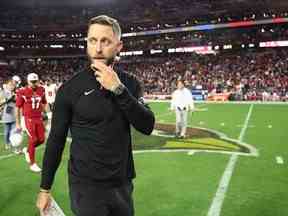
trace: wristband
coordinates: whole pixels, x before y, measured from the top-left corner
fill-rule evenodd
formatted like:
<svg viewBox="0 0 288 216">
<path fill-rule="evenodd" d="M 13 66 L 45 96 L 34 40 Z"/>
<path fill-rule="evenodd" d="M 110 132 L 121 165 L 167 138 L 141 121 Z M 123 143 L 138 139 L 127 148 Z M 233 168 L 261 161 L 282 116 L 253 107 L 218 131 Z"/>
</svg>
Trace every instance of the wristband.
<svg viewBox="0 0 288 216">
<path fill-rule="evenodd" d="M 117 86 L 113 86 L 111 89 L 111 90 L 114 94 L 115 95 L 121 95 L 125 89 L 125 86 L 121 83 Z"/>
<path fill-rule="evenodd" d="M 40 192 L 46 193 L 50 193 L 50 190 L 40 189 Z"/>
</svg>

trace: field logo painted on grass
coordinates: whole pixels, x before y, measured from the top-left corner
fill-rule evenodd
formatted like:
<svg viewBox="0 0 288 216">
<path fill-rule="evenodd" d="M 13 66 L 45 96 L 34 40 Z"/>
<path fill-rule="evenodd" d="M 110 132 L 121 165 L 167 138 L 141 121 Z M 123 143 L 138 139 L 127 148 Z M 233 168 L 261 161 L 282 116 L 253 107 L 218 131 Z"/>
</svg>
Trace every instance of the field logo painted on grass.
<svg viewBox="0 0 288 216">
<path fill-rule="evenodd" d="M 203 128 L 195 127 L 191 128 L 187 128 L 187 137 L 184 139 L 175 138 L 174 135 L 175 126 L 173 125 L 157 123 L 154 130 L 153 135 L 157 136 L 166 137 L 167 139 L 160 148 L 162 150 L 185 150 L 193 152 L 215 152 L 231 154 L 231 153 L 236 154 L 250 156 L 258 156 L 258 152 L 256 148 L 246 143 L 233 139 L 229 138 L 224 134 L 217 131 L 212 130 Z"/>
</svg>

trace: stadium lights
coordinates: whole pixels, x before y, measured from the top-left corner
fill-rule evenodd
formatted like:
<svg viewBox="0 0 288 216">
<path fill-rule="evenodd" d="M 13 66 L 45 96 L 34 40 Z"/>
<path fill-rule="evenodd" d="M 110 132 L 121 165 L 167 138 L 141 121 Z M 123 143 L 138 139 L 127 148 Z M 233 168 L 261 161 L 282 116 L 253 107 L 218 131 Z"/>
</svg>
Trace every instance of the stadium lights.
<svg viewBox="0 0 288 216">
<path fill-rule="evenodd" d="M 50 48 L 63 48 L 63 45 L 50 45 Z"/>
<path fill-rule="evenodd" d="M 210 23 L 212 24 L 197 25 L 193 25 L 193 20 L 191 20 L 191 25 L 183 27 L 174 27 L 173 29 L 173 25 L 169 26 L 168 24 L 164 24 L 164 26 L 169 29 L 163 29 L 151 30 L 147 31 L 143 28 L 142 31 L 138 32 L 122 33 L 122 37 L 145 36 L 148 35 L 157 35 L 167 33 L 185 32 L 190 31 L 200 31 L 217 29 L 226 28 L 236 28 L 259 25 L 277 23 L 286 23 L 288 22 L 288 18 L 279 17 L 279 18 L 268 19 L 256 20 L 238 21 L 234 21 L 230 18 L 226 18 L 230 21 L 228 23 L 224 23 L 216 24 L 218 20 L 211 20 Z M 268 16 L 268 15 L 264 13 L 263 16 Z"/>
<path fill-rule="evenodd" d="M 149 51 L 151 52 L 149 53 L 153 54 L 158 53 L 162 53 L 164 51 L 160 50 L 155 50 L 153 49 Z"/>
<path fill-rule="evenodd" d="M 224 45 L 223 48 L 224 50 L 228 49 L 232 49 L 232 45 L 230 44 L 228 45 Z"/>
<path fill-rule="evenodd" d="M 245 44 L 242 44 L 241 47 L 244 48 L 245 48 Z"/>
<path fill-rule="evenodd" d="M 194 52 L 198 54 L 215 54 L 215 52 L 212 48 L 212 46 L 195 46 L 191 47 L 184 47 L 172 48 L 168 49 L 168 53 L 190 53 Z"/>
<path fill-rule="evenodd" d="M 143 55 L 143 51 L 129 51 L 127 52 L 120 52 L 120 56 L 128 56 L 139 55 Z"/>
<path fill-rule="evenodd" d="M 215 50 L 219 50 L 220 48 L 218 45 L 214 47 Z"/>
<path fill-rule="evenodd" d="M 6 49 L 4 47 L 0 46 L 0 51 L 4 51 Z"/>
<path fill-rule="evenodd" d="M 0 65 L 3 66 L 8 66 L 8 63 L 4 61 L 0 60 Z"/>
<path fill-rule="evenodd" d="M 164 24 L 165 27 L 170 28 L 174 26 L 171 24 Z M 188 20 L 187 22 L 189 22 Z"/>
<path fill-rule="evenodd" d="M 133 33 L 124 33 L 123 32 L 122 37 L 130 37 L 135 36 L 138 34 L 135 32 L 131 32 Z"/>
<path fill-rule="evenodd" d="M 134 51 L 133 54 L 136 55 L 143 55 L 143 51 Z"/>
<path fill-rule="evenodd" d="M 120 56 L 131 56 L 132 54 L 132 52 L 120 52 Z"/>
<path fill-rule="evenodd" d="M 59 38 L 65 38 L 67 35 L 64 33 L 56 33 L 56 37 Z"/>
<path fill-rule="evenodd" d="M 259 47 L 287 47 L 288 45 L 288 41 L 269 41 L 267 42 L 261 42 L 259 43 Z"/>
<path fill-rule="evenodd" d="M 255 47 L 255 44 L 251 44 L 253 43 L 249 44 L 250 49 L 251 48 Z"/>
<path fill-rule="evenodd" d="M 186 48 L 182 47 L 178 48 L 177 49 L 176 47 L 175 52 L 181 52 L 179 53 L 185 52 L 189 52 L 190 50 Z"/>
</svg>

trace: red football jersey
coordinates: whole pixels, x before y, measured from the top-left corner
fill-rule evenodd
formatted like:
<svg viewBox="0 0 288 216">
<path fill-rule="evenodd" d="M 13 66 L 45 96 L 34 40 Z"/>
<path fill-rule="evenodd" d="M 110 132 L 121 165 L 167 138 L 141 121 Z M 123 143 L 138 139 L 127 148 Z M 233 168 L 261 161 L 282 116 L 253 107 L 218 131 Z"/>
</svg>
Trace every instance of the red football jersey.
<svg viewBox="0 0 288 216">
<path fill-rule="evenodd" d="M 32 118 L 35 117 L 42 117 L 42 113 L 44 109 L 45 104 L 47 104 L 46 98 L 45 95 L 45 89 L 41 86 L 39 86 L 34 89 L 32 89 L 32 88 L 28 86 L 18 89 L 16 93 L 16 105 L 18 108 L 22 108 L 22 113 L 24 117 Z"/>
</svg>

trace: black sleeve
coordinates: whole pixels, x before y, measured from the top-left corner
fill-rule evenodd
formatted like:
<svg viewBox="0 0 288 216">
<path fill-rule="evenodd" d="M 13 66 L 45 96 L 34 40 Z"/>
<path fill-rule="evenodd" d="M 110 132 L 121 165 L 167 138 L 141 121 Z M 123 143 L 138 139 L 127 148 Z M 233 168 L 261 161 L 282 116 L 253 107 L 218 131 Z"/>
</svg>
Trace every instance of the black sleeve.
<svg viewBox="0 0 288 216">
<path fill-rule="evenodd" d="M 133 85 L 134 89 L 134 90 L 131 94 L 126 87 L 125 89 L 121 95 L 115 96 L 116 98 L 117 103 L 119 104 L 121 109 L 124 113 L 129 122 L 135 129 L 144 134 L 148 135 L 152 133 L 154 127 L 155 119 L 154 114 L 147 105 L 146 105 L 141 101 L 143 94 L 142 96 L 142 91 L 140 83 L 135 79 L 133 79 L 131 85 Z"/>
<path fill-rule="evenodd" d="M 62 153 L 65 145 L 67 134 L 71 120 L 72 114 L 72 107 L 70 102 L 68 102 L 67 95 L 61 87 L 56 94 L 55 104 L 52 117 L 51 129 L 46 145 L 43 162 L 42 175 L 41 183 L 40 187 L 44 189 L 50 189 L 53 183 L 54 177 L 57 169 L 60 163 L 62 157 Z"/>
</svg>

